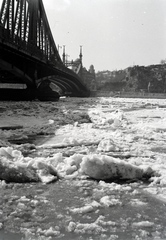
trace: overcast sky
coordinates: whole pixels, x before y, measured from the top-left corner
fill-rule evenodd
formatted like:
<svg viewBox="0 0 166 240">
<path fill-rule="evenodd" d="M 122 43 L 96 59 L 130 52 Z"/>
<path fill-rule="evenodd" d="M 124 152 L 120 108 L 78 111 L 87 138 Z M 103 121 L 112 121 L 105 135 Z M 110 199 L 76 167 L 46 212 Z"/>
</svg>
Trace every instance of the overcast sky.
<svg viewBox="0 0 166 240">
<path fill-rule="evenodd" d="M 96 70 L 106 70 L 123 69 L 129 66 L 138 65 L 148 65 L 160 63 L 160 59 L 166 59 L 166 0 L 43 0 L 44 5 L 56 45 L 66 46 L 66 53 L 70 56 L 69 59 L 76 59 L 79 55 L 79 48 L 81 44 L 83 47 L 83 65 L 88 69 L 91 64 L 93 64 Z M 60 55 L 62 55 L 62 49 L 60 49 Z"/>
</svg>

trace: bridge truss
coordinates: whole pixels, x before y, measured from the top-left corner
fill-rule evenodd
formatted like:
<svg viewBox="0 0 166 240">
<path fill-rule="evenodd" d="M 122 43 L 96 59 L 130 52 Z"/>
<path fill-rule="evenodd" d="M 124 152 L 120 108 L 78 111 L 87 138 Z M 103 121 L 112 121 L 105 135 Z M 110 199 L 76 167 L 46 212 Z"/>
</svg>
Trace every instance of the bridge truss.
<svg viewBox="0 0 166 240">
<path fill-rule="evenodd" d="M 3 0 L 0 15 L 0 71 L 8 71 L 16 76 L 24 82 L 32 89 L 42 89 L 41 85 L 45 86 L 51 83 L 57 86 L 61 89 L 61 93 L 65 95 L 65 92 L 70 92 L 74 96 L 87 96 L 88 92 L 84 84 L 78 75 L 73 72 L 64 65 L 60 57 L 52 35 L 42 0 Z M 47 84 L 43 84 L 43 82 L 47 82 Z"/>
</svg>

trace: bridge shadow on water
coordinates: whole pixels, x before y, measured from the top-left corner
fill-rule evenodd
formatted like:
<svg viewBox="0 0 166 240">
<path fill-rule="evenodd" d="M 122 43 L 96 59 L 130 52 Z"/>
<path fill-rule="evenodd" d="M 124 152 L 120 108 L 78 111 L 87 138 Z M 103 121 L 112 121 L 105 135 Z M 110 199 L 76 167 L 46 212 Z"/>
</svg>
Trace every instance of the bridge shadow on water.
<svg viewBox="0 0 166 240">
<path fill-rule="evenodd" d="M 58 93 L 58 92 L 53 91 L 50 89 L 48 89 L 44 92 L 37 91 L 36 89 L 0 89 L 0 101 L 30 101 L 34 100 L 47 101 L 58 101 L 60 96 Z"/>
</svg>

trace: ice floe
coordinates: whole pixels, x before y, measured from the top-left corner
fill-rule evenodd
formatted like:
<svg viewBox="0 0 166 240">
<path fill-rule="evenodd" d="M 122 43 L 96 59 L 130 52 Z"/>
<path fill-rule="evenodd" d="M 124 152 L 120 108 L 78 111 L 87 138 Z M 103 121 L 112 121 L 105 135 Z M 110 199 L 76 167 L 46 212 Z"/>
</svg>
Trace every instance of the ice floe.
<svg viewBox="0 0 166 240">
<path fill-rule="evenodd" d="M 162 239 L 161 228 L 157 225 L 157 220 L 138 215 L 134 219 L 121 217 L 115 220 L 111 218 L 114 210 L 124 208 L 123 196 L 127 196 L 129 200 L 124 207 L 136 210 L 148 208 L 148 204 L 145 199 L 141 198 L 142 190 L 166 202 L 166 170 L 165 166 L 166 152 L 165 148 L 166 132 L 165 118 L 166 120 L 165 100 L 127 99 L 100 98 L 96 99 L 64 99 L 58 103 L 42 103 L 38 102 L 22 103 L 3 103 L 4 107 L 0 123 L 0 190 L 9 188 L 13 191 L 27 185 L 23 184 L 8 184 L 8 182 L 35 182 L 49 183 L 58 179 L 63 179 L 65 183 L 70 182 L 69 188 L 74 185 L 82 195 L 78 206 L 75 199 L 70 199 L 73 205 L 69 207 L 65 206 L 67 214 L 55 212 L 64 229 L 51 222 L 47 226 L 39 227 L 42 223 L 42 217 L 36 215 L 38 209 L 43 204 L 54 212 L 48 197 L 40 199 L 41 189 L 37 189 L 40 185 L 48 188 L 52 186 L 56 188 L 62 181 L 47 186 L 43 184 L 26 184 L 36 186 L 36 196 L 21 196 L 13 196 L 7 204 L 15 204 L 14 210 L 6 216 L 6 219 L 17 220 L 21 221 L 19 230 L 25 235 L 26 239 L 43 240 L 61 237 L 63 231 L 83 237 L 89 234 L 88 239 L 97 239 L 100 235 L 102 240 L 118 239 L 119 229 L 124 233 L 132 227 L 134 239 Z M 29 227 L 28 222 L 21 222 L 22 212 L 28 212 L 27 205 L 30 209 L 34 223 L 40 222 L 37 226 Z M 0 221 L 0 228 L 4 228 L 5 222 Z M 104 214 L 110 212 L 109 218 L 98 214 Z M 38 137 L 43 140 L 39 145 Z M 61 198 L 57 204 L 63 204 Z M 48 194 L 46 188 L 43 194 Z M 4 216 L 3 209 L 0 215 Z M 32 143 L 27 142 L 32 139 Z M 149 181 L 144 183 L 144 179 Z"/>
<path fill-rule="evenodd" d="M 48 183 L 56 180 L 58 175 L 65 177 L 70 175 L 75 177 L 79 174 L 83 174 L 95 179 L 101 180 L 116 179 L 114 178 L 125 179 L 141 179 L 145 177 L 152 177 L 153 172 L 150 167 L 146 168 L 141 168 L 131 164 L 119 159 L 104 155 L 91 154 L 89 155 L 75 154 L 68 158 L 63 158 L 61 153 L 56 153 L 53 157 L 43 158 L 37 157 L 33 159 L 33 158 L 26 157 L 24 158 L 21 152 L 10 147 L 2 147 L 0 150 L 0 167 L 1 165 L 0 178 L 1 180 L 5 180 L 9 182 L 21 182 L 40 181 L 44 183 Z"/>
<path fill-rule="evenodd" d="M 142 178 L 150 173 L 151 174 L 153 173 L 152 169 L 148 168 L 149 169 L 142 169 L 138 167 L 119 159 L 104 155 L 100 155 L 94 154 L 95 155 L 91 155 L 83 157 L 83 161 L 81 163 L 81 171 L 91 177 L 95 179 L 102 180 L 119 178 L 120 179 L 142 179 Z"/>
<path fill-rule="evenodd" d="M 0 180 L 4 180 L 8 182 L 36 182 L 41 181 L 44 183 L 53 182 L 51 181 L 57 180 L 57 172 L 53 166 L 48 164 L 41 159 L 39 158 L 35 160 L 30 158 L 24 158 L 21 152 L 10 147 L 4 148 L 6 147 L 2 147 L 1 149 L 0 147 Z"/>
</svg>

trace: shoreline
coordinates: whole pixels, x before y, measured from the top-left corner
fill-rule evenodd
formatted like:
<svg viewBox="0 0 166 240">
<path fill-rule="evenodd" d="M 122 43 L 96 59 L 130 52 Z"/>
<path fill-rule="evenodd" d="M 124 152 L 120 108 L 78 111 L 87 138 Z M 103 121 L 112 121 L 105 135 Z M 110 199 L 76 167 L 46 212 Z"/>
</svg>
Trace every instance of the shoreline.
<svg viewBox="0 0 166 240">
<path fill-rule="evenodd" d="M 113 97 L 118 98 L 116 97 L 121 98 L 143 98 L 152 99 L 150 98 L 157 99 L 166 99 L 166 93 L 153 93 L 137 92 L 119 92 L 103 91 L 91 91 L 90 97 Z"/>
</svg>

